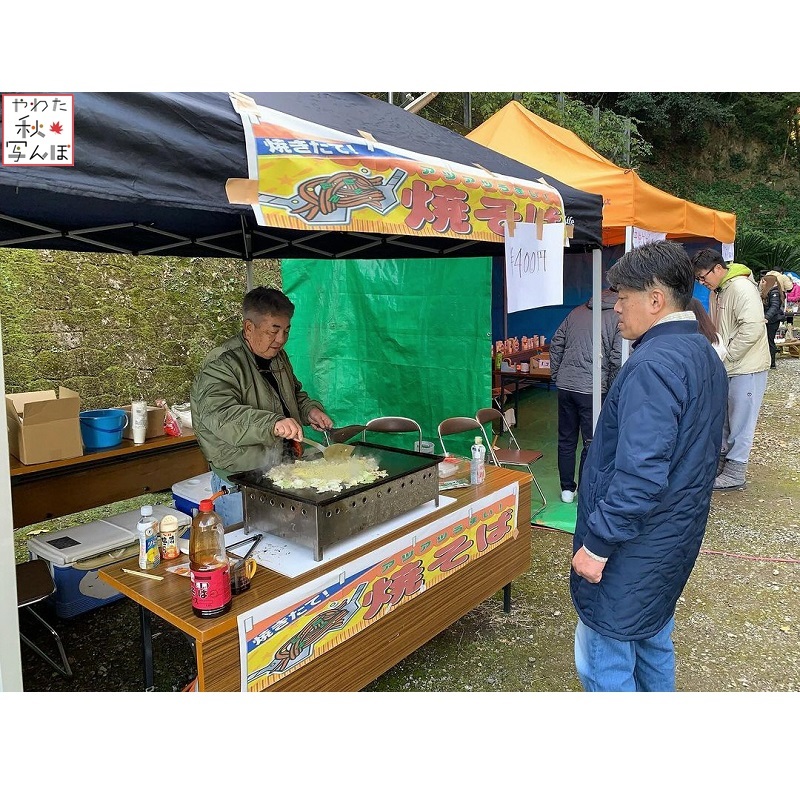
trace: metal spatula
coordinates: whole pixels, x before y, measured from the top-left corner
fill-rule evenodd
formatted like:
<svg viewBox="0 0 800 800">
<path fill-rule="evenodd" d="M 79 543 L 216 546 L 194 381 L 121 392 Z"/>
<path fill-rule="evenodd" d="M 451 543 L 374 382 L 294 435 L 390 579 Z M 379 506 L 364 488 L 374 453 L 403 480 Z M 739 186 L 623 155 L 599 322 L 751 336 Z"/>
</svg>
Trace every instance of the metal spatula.
<svg viewBox="0 0 800 800">
<path fill-rule="evenodd" d="M 303 443 L 310 445 L 322 452 L 324 458 L 327 460 L 337 461 L 344 460 L 350 457 L 355 449 L 353 445 L 339 444 L 337 443 L 324 446 L 317 442 L 303 437 Z"/>
</svg>

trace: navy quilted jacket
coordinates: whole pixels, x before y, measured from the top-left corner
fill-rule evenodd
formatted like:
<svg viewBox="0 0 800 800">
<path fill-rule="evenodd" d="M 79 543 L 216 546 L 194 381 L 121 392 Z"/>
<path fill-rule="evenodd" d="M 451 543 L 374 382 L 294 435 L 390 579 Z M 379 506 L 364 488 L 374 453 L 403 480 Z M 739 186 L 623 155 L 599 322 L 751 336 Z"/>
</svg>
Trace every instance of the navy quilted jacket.
<svg viewBox="0 0 800 800">
<path fill-rule="evenodd" d="M 592 629 L 618 640 L 644 639 L 658 633 L 670 619 L 698 555 L 706 525 L 727 403 L 727 376 L 719 358 L 694 321 L 679 320 L 656 324 L 634 343 L 632 354 L 623 366 L 602 407 L 593 440 L 588 451 L 581 482 L 573 553 L 584 544 L 594 554 L 608 557 L 600 583 L 591 584 L 572 571 L 569 579 L 572 598 L 580 619 Z"/>
</svg>

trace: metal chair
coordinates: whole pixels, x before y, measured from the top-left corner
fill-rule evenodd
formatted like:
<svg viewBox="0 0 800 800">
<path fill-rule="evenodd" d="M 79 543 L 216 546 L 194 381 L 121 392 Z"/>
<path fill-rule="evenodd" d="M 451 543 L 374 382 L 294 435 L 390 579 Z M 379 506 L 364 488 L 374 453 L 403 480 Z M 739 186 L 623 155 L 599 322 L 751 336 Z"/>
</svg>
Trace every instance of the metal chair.
<svg viewBox="0 0 800 800">
<path fill-rule="evenodd" d="M 56 630 L 39 615 L 32 607 L 55 593 L 56 587 L 46 561 L 39 559 L 16 564 L 16 585 L 18 610 L 26 611 L 36 619 L 54 638 L 61 660 L 60 664 L 20 631 L 20 639 L 63 676 L 71 678 L 73 674 L 60 637 Z"/>
<path fill-rule="evenodd" d="M 366 423 L 362 437 L 365 442 L 367 432 L 386 433 L 417 433 L 418 437 L 418 443 L 417 447 L 421 452 L 422 442 L 422 433 L 421 426 L 414 420 L 408 417 L 396 416 L 381 416 L 383 417 L 374 418 Z"/>
<path fill-rule="evenodd" d="M 489 448 L 484 429 L 475 417 L 457 416 L 444 419 L 438 424 L 438 434 L 443 453 L 447 454 L 448 450 L 444 442 L 444 437 L 468 432 L 473 430 L 479 433 L 482 439 L 486 441 L 488 452 Z"/>
<path fill-rule="evenodd" d="M 480 409 L 476 414 L 475 420 L 481 428 L 487 441 L 488 451 L 494 463 L 499 466 L 514 467 L 525 467 L 530 473 L 534 484 L 542 500 L 542 505 L 531 516 L 532 521 L 547 505 L 546 499 L 537 481 L 531 465 L 543 457 L 542 451 L 521 449 L 512 429 L 508 425 L 504 415 L 494 407 Z M 490 444 L 483 426 L 489 422 L 498 426 L 499 433 L 494 434 Z M 507 433 L 509 437 L 511 446 L 507 448 L 496 448 L 495 444 L 498 438 Z"/>
</svg>

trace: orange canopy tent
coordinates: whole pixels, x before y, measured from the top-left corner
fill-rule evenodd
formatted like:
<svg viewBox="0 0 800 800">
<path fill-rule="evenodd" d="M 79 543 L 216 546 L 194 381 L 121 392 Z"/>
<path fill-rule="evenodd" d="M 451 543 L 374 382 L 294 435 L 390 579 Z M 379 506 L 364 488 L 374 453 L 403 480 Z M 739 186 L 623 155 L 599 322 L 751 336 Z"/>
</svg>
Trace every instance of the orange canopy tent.
<svg viewBox="0 0 800 800">
<path fill-rule="evenodd" d="M 715 210 L 679 198 L 650 185 L 638 176 L 634 170 L 619 167 L 592 149 L 575 134 L 536 115 L 516 101 L 511 101 L 481 125 L 468 134 L 467 138 L 523 163 L 532 165 L 559 180 L 576 188 L 603 196 L 603 245 L 618 245 L 626 242 L 626 229 L 634 227 L 657 233 L 666 233 L 668 238 L 706 237 L 724 243 L 734 243 L 736 219 L 734 214 Z"/>
</svg>

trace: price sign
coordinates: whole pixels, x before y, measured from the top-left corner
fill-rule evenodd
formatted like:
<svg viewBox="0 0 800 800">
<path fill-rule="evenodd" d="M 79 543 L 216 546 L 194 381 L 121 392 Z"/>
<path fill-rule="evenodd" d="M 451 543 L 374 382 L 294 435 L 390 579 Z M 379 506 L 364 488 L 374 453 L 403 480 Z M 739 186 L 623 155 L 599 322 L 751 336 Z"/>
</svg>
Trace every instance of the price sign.
<svg viewBox="0 0 800 800">
<path fill-rule="evenodd" d="M 537 225 L 533 223 L 515 223 L 513 233 L 505 237 L 505 254 L 507 309 L 508 313 L 546 306 L 563 304 L 563 277 L 564 223 L 551 223 L 541 226 L 541 239 L 537 238 Z"/>
</svg>

